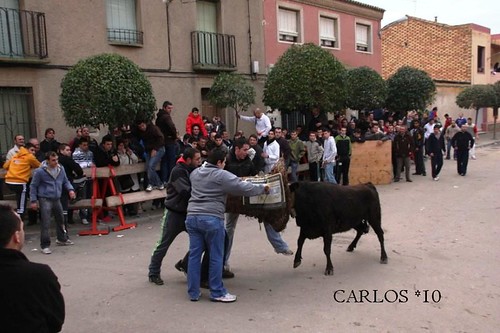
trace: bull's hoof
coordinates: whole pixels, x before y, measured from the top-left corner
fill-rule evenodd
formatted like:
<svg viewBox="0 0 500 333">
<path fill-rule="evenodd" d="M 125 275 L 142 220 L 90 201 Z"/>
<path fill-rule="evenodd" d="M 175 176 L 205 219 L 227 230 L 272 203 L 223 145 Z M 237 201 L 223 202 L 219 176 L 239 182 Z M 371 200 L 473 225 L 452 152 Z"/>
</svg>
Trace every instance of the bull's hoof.
<svg viewBox="0 0 500 333">
<path fill-rule="evenodd" d="M 334 275 L 334 271 L 333 268 L 326 268 L 325 273 L 325 275 Z"/>
<path fill-rule="evenodd" d="M 381 258 L 380 261 L 381 264 L 387 264 L 388 262 L 388 258 Z"/>
<path fill-rule="evenodd" d="M 296 268 L 300 266 L 301 265 L 301 261 L 300 260 L 298 261 L 294 261 L 293 267 Z"/>
<path fill-rule="evenodd" d="M 353 252 L 355 248 L 354 246 L 349 246 L 346 251 L 349 252 Z"/>
</svg>

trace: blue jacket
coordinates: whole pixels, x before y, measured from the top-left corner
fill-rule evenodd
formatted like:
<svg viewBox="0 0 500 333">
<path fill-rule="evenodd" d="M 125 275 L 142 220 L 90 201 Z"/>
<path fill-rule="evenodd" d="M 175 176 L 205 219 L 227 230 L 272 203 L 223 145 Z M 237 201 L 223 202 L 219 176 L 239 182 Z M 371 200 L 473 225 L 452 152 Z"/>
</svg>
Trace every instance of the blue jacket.
<svg viewBox="0 0 500 333">
<path fill-rule="evenodd" d="M 74 189 L 67 177 L 65 172 L 63 168 L 58 164 L 57 169 L 56 176 L 54 177 L 49 173 L 47 163 L 44 161 L 40 167 L 35 170 L 30 187 L 30 202 L 36 202 L 39 197 L 51 199 L 57 199 L 61 198 L 63 185 L 68 191 L 73 191 Z"/>
</svg>

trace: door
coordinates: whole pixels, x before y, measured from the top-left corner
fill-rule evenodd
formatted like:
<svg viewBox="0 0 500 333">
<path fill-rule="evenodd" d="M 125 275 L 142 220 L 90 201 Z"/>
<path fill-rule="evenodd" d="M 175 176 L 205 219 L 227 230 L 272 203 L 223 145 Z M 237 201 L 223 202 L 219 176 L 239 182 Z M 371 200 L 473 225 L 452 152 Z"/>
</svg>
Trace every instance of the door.
<svg viewBox="0 0 500 333">
<path fill-rule="evenodd" d="M 23 57 L 23 50 L 21 29 L 20 20 L 19 5 L 18 0 L 0 0 L 0 56 L 9 57 Z"/>
<path fill-rule="evenodd" d="M 217 45 L 217 3 L 206 1 L 197 1 L 197 30 L 202 33 L 198 34 L 199 56 L 200 63 L 205 64 L 211 64 L 215 65 L 218 64 Z"/>
</svg>

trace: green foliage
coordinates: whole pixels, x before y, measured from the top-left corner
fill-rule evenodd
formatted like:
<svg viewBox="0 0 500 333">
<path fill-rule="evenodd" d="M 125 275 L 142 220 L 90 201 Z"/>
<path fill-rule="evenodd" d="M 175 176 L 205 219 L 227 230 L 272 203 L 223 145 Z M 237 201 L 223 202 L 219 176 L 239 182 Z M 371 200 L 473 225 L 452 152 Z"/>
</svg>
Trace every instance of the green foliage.
<svg viewBox="0 0 500 333">
<path fill-rule="evenodd" d="M 344 82 L 345 76 L 345 68 L 337 59 L 328 52 L 316 45 L 309 43 L 302 45 L 293 45 L 281 56 L 269 74 L 264 88 L 264 103 L 274 109 L 278 109 L 282 112 L 305 111 L 316 105 L 323 111 L 330 112 L 344 109 L 346 95 Z"/>
<path fill-rule="evenodd" d="M 365 66 L 363 67 L 355 68 L 348 70 L 346 79 L 347 101 L 347 106 L 351 109 L 360 111 L 365 110 L 371 110 L 384 107 L 387 96 L 387 87 L 385 82 L 381 76 L 374 70 Z"/>
<path fill-rule="evenodd" d="M 494 116 L 495 118 L 498 117 L 498 110 L 500 107 L 500 81 L 497 81 L 496 83 L 492 85 L 493 89 L 495 93 L 496 98 L 495 103 L 493 106 Z"/>
<path fill-rule="evenodd" d="M 436 91 L 436 87 L 432 79 L 424 71 L 408 66 L 402 67 L 387 80 L 388 96 L 386 105 L 391 111 L 400 112 L 404 112 L 412 110 L 423 110 L 433 101 Z"/>
<path fill-rule="evenodd" d="M 222 72 L 216 77 L 208 95 L 208 98 L 212 104 L 222 108 L 229 107 L 233 108 L 237 114 L 246 111 L 251 105 L 255 103 L 255 89 L 246 79 L 241 76 L 234 73 L 228 73 Z"/>
<path fill-rule="evenodd" d="M 87 125 L 98 127 L 103 124 L 112 127 L 133 123 L 137 118 L 149 120 L 153 117 L 156 107 L 156 103 L 150 83 L 138 66 L 125 57 L 115 54 L 101 54 L 81 60 L 66 74 L 61 83 L 62 92 L 60 96 L 60 103 L 66 123 L 72 127 L 77 127 Z"/>
<path fill-rule="evenodd" d="M 477 109 L 485 107 L 493 107 L 496 103 L 496 95 L 495 90 L 492 85 L 473 85 L 466 88 L 457 95 L 456 99 L 456 103 L 459 107 L 464 108 L 473 108 Z"/>
</svg>

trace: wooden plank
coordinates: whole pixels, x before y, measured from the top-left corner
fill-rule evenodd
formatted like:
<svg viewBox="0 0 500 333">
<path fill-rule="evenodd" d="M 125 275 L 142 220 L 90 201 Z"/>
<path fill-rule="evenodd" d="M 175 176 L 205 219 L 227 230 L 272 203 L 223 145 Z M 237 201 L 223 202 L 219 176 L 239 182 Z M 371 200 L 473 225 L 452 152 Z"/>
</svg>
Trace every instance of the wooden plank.
<svg viewBox="0 0 500 333">
<path fill-rule="evenodd" d="M 154 190 L 150 192 L 142 191 L 127 193 L 122 194 L 124 204 L 129 204 L 133 203 L 142 202 L 149 200 L 157 199 L 166 197 L 166 190 Z M 108 207 L 113 207 L 118 206 L 122 204 L 120 196 L 110 196 L 106 198 L 106 203 Z"/>
<path fill-rule="evenodd" d="M 0 200 L 0 204 L 2 205 L 6 205 L 11 207 L 15 209 L 17 209 L 17 204 L 16 200 Z"/>
<path fill-rule="evenodd" d="M 90 199 L 83 199 L 69 205 L 69 208 L 74 209 L 92 208 L 96 207 L 102 207 L 103 201 L 102 199 L 97 199 L 96 198 L 94 207 L 92 207 L 91 202 L 93 201 Z"/>
<path fill-rule="evenodd" d="M 354 143 L 352 146 L 352 153 L 349 174 L 349 184 L 353 185 L 361 183 L 371 182 L 376 185 L 391 183 L 393 176 L 391 155 L 392 147 L 392 142 L 389 140 L 384 142 L 378 141 L 367 141 L 363 143 Z"/>
<path fill-rule="evenodd" d="M 146 171 L 145 163 L 141 162 L 141 163 L 132 164 L 113 167 L 115 171 L 117 176 L 129 174 L 141 173 Z M 97 178 L 107 178 L 111 176 L 110 172 L 109 167 L 100 167 L 96 169 L 96 174 Z M 87 177 L 91 177 L 91 168 L 84 168 L 83 171 Z M 160 170 L 160 165 L 158 164 L 155 170 Z"/>
</svg>

